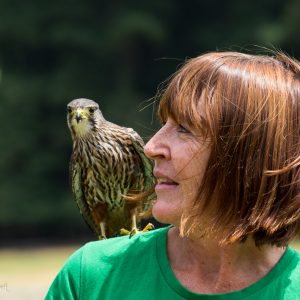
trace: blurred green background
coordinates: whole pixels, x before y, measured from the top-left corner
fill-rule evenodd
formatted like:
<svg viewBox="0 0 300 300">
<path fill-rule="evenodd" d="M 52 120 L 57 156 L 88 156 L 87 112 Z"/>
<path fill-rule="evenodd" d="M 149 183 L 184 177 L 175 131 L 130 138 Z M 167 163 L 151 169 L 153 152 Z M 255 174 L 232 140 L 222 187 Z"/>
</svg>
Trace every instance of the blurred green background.
<svg viewBox="0 0 300 300">
<path fill-rule="evenodd" d="M 133 0 L 129 1 L 31 0 L 0 0 L 0 191 L 0 242 L 2 247 L 13 243 L 24 244 L 36 239 L 59 240 L 94 239 L 79 215 L 70 191 L 68 176 L 68 164 L 71 151 L 71 141 L 66 122 L 66 103 L 75 98 L 84 97 L 97 100 L 106 119 L 124 126 L 132 127 L 146 139 L 153 134 L 155 127 L 152 121 L 153 106 L 140 111 L 156 93 L 158 85 L 174 72 L 185 59 L 207 51 L 251 48 L 255 45 L 279 48 L 300 59 L 300 4 L 299 0 L 221 1 L 214 0 L 206 1 L 153 0 L 149 1 Z"/>
</svg>

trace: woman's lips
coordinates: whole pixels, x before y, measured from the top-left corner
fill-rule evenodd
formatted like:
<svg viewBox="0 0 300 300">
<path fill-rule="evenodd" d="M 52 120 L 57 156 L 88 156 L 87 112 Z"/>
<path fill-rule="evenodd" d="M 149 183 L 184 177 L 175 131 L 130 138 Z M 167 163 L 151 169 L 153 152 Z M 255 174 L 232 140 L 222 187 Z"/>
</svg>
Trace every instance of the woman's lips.
<svg viewBox="0 0 300 300">
<path fill-rule="evenodd" d="M 171 190 L 177 187 L 178 185 L 179 184 L 175 182 L 168 178 L 164 178 L 158 177 L 157 179 L 157 183 L 155 187 L 156 192 L 157 191 L 162 190 Z"/>
</svg>

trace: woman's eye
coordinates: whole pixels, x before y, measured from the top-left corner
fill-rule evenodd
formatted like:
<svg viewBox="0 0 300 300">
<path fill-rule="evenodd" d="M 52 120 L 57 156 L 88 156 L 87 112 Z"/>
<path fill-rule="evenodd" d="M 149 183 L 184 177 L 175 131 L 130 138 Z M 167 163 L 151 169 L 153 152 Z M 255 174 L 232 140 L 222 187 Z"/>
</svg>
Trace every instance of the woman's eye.
<svg viewBox="0 0 300 300">
<path fill-rule="evenodd" d="M 178 132 L 183 133 L 190 133 L 190 131 L 183 126 L 184 125 L 178 124 Z"/>
</svg>

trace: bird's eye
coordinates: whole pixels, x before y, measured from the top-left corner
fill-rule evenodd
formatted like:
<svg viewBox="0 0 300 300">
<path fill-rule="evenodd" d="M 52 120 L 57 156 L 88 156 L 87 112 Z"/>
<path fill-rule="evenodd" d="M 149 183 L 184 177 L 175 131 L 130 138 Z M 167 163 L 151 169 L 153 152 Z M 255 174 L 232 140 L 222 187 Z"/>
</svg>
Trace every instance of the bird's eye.
<svg viewBox="0 0 300 300">
<path fill-rule="evenodd" d="M 94 113 L 95 109 L 96 108 L 89 108 L 89 113 L 92 114 Z"/>
<path fill-rule="evenodd" d="M 68 114 L 69 113 L 73 112 L 71 111 L 73 110 L 69 107 L 67 107 Z"/>
</svg>

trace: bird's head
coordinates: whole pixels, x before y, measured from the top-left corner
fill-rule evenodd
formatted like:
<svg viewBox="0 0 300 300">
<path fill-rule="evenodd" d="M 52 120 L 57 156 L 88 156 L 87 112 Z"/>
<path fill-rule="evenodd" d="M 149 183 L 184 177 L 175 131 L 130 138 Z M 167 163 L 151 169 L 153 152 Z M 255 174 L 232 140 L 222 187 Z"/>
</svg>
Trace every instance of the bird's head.
<svg viewBox="0 0 300 300">
<path fill-rule="evenodd" d="M 76 99 L 71 101 L 67 106 L 67 120 L 69 128 L 72 134 L 73 138 L 82 138 L 96 131 L 96 129 L 101 123 L 105 121 L 97 103 L 91 100 L 87 99 L 79 98 L 81 99 Z"/>
</svg>

